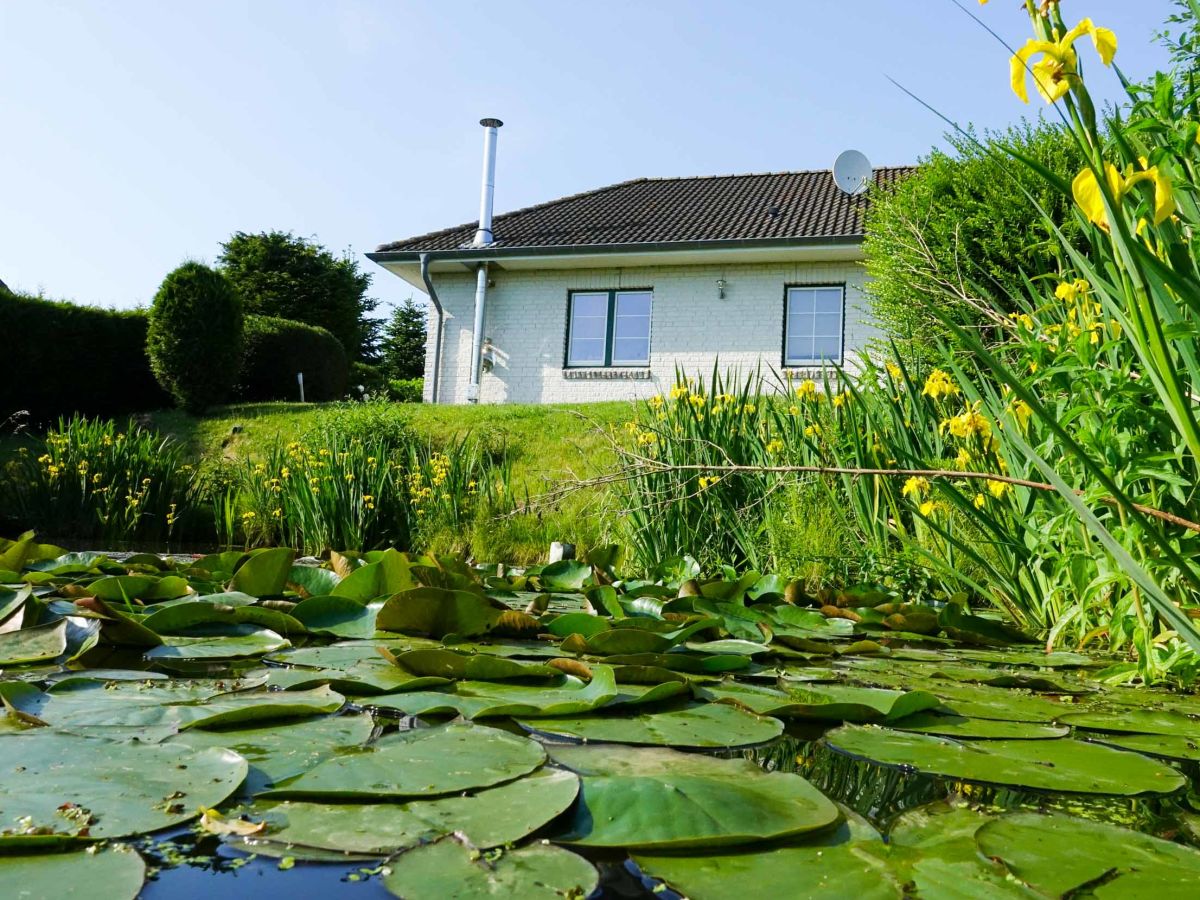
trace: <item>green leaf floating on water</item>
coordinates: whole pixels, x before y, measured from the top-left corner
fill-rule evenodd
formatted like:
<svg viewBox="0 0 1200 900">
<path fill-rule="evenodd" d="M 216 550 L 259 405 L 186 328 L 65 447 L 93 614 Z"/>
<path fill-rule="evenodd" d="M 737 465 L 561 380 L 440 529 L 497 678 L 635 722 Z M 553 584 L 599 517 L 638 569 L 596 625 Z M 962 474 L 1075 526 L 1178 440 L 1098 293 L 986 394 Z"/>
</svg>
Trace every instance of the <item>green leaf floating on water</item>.
<svg viewBox="0 0 1200 900">
<path fill-rule="evenodd" d="M 387 736 L 358 752 L 337 757 L 324 762 L 285 786 L 263 793 L 265 797 L 341 800 L 431 797 L 491 786 L 516 779 L 539 768 L 546 759 L 546 753 L 537 742 L 499 730 L 475 725 L 454 723 L 434 728 L 409 730 Z"/>
<path fill-rule="evenodd" d="M 523 900 L 562 900 L 569 897 L 588 897 L 600 882 L 595 868 L 583 858 L 564 849 L 546 844 L 536 844 L 482 857 L 450 836 L 405 852 L 389 863 L 390 872 L 383 877 L 384 886 L 394 895 L 409 900 L 471 900 L 511 896 Z"/>
<path fill-rule="evenodd" d="M 291 615 L 300 622 L 311 632 L 345 638 L 371 639 L 376 631 L 376 616 L 383 603 L 364 604 L 350 598 L 334 596 L 314 596 L 300 602 L 291 611 Z"/>
<path fill-rule="evenodd" d="M 1169 766 L 1140 755 L 1068 738 L 1053 740 L 1004 740 L 968 742 L 874 726 L 845 725 L 826 734 L 823 739 L 833 750 L 887 766 L 896 766 L 956 779 L 1036 789 L 1080 793 L 1131 796 L 1172 793 L 1186 783 L 1186 779 Z"/>
<path fill-rule="evenodd" d="M 17 735 L 0 735 L 0 821 L 6 829 L 27 816 L 31 822 L 24 834 L 0 831 L 0 848 L 67 843 L 86 827 L 90 838 L 113 838 L 138 835 L 185 822 L 199 815 L 199 807 L 216 807 L 236 790 L 247 774 L 248 766 L 244 758 L 226 749 L 191 750 L 172 745 L 117 742 L 62 734 L 43 728 Z M 63 810 L 64 803 L 78 807 Z"/>
<path fill-rule="evenodd" d="M 553 718 L 518 720 L 518 724 L 532 732 L 588 741 L 598 741 L 626 744 L 692 748 L 733 747 L 764 743 L 782 734 L 783 726 L 777 719 L 762 717 L 727 704 L 702 704 L 677 710 L 645 713 L 629 716 L 598 713 L 576 718 Z"/>
<path fill-rule="evenodd" d="M 285 589 L 295 556 L 295 552 L 289 548 L 272 548 L 253 552 L 235 572 L 229 586 L 231 591 L 241 591 L 256 597 L 268 597 L 281 595 Z"/>
<path fill-rule="evenodd" d="M 1136 734 L 1096 734 L 1080 735 L 1087 740 L 1148 755 L 1185 761 L 1200 761 L 1200 736 L 1194 733 L 1190 736 L 1180 735 Z"/>
<path fill-rule="evenodd" d="M 0 882 L 12 897 L 22 900 L 68 900 L 73 897 L 82 900 L 133 900 L 140 894 L 145 877 L 145 864 L 137 853 L 131 849 L 112 848 L 93 853 L 79 850 L 69 852 L 14 856 L 0 855 Z"/>
<path fill-rule="evenodd" d="M 654 849 L 679 849 L 730 846 L 799 835 L 827 828 L 842 816 L 836 806 L 799 775 L 765 771 L 748 759 L 721 759 L 657 748 L 605 747 L 551 747 L 554 761 L 582 775 L 581 798 L 567 832 L 556 840 L 581 846 Z"/>
<path fill-rule="evenodd" d="M 430 676 L 448 679 L 486 681 L 499 681 L 526 678 L 557 678 L 562 674 L 559 670 L 543 664 L 520 662 L 507 658 L 485 654 L 467 654 L 448 649 L 417 649 L 393 655 L 397 665 L 417 676 Z"/>
<path fill-rule="evenodd" d="M 63 619 L 56 622 L 15 631 L 0 633 L 0 665 L 14 665 L 38 662 L 54 659 L 65 653 L 67 648 L 67 621 Z"/>
<path fill-rule="evenodd" d="M 307 633 L 304 624 L 293 616 L 273 609 L 257 605 L 228 605 L 221 602 L 222 595 L 218 594 L 204 598 L 181 603 L 175 603 L 155 610 L 141 621 L 141 625 L 161 636 L 168 635 L 190 636 L 197 626 L 232 624 L 248 624 L 265 628 L 283 635 L 293 635 Z"/>
<path fill-rule="evenodd" d="M 592 570 L 588 564 L 579 560 L 562 560 L 549 564 L 542 568 L 539 578 L 544 589 L 551 591 L 580 591 L 591 578 Z"/>
<path fill-rule="evenodd" d="M 460 796 L 395 803 L 318 803 L 299 801 L 257 804 L 250 812 L 251 820 L 266 820 L 269 828 L 244 848 L 252 852 L 259 839 L 282 845 L 296 845 L 295 855 L 302 857 L 306 848 L 381 856 L 454 832 L 466 835 L 474 846 L 485 849 L 519 841 L 567 810 L 576 799 L 580 782 L 574 773 L 558 769 L 544 768 L 515 781 Z"/>
<path fill-rule="evenodd" d="M 562 676 L 557 684 L 535 685 L 468 681 L 456 682 L 453 691 L 441 692 L 418 691 L 371 697 L 363 702 L 374 708 L 398 710 L 409 715 L 444 714 L 458 714 L 470 719 L 501 716 L 534 717 L 574 715 L 599 708 L 620 696 L 612 670 L 609 666 L 597 665 L 592 667 L 594 677 L 587 684 L 571 676 Z"/>
<path fill-rule="evenodd" d="M 326 717 L 263 727 L 214 731 L 192 729 L 169 740 L 167 746 L 181 745 L 195 749 L 218 747 L 231 749 L 244 757 L 250 766 L 246 780 L 242 787 L 242 794 L 254 794 L 298 776 L 343 751 L 362 747 L 370 737 L 375 723 L 369 713 Z"/>
<path fill-rule="evenodd" d="M 832 684 L 826 685 L 799 685 L 783 680 L 783 690 L 728 682 L 723 684 L 697 688 L 697 695 L 705 699 L 743 706 L 757 713 L 784 717 L 836 721 L 871 722 L 897 719 L 941 705 L 939 698 L 925 691 L 903 691 Z"/>
<path fill-rule="evenodd" d="M 1137 708 L 1114 708 L 1085 710 L 1069 713 L 1061 717 L 1061 721 L 1081 729 L 1142 734 L 1175 735 L 1200 739 L 1200 720 L 1173 711 Z"/>
<path fill-rule="evenodd" d="M 991 719 L 979 719 L 926 711 L 889 722 L 890 726 L 896 729 L 963 739 L 1017 739 L 1030 740 L 1066 737 L 1070 732 L 1070 727 L 1030 722 L 1019 722 Z"/>
<path fill-rule="evenodd" d="M 259 656 L 278 651 L 290 645 L 290 641 L 273 631 L 250 624 L 238 624 L 196 629 L 190 636 L 174 636 L 164 637 L 164 644 L 149 649 L 144 655 L 146 659 L 157 660 L 232 659 Z"/>
<path fill-rule="evenodd" d="M 1088 884 L 1090 894 L 1098 898 L 1154 898 L 1158 900 L 1188 900 L 1195 897 L 1200 879 L 1200 851 L 1116 826 L 1059 815 L 1013 813 L 981 826 L 975 836 L 981 852 L 1004 862 L 1017 877 L 1049 895 L 1062 896 Z"/>
<path fill-rule="evenodd" d="M 505 604 L 472 592 L 428 587 L 421 587 L 398 592 L 387 599 L 377 615 L 376 624 L 380 630 L 427 635 L 437 638 L 452 634 L 467 637 L 485 635 L 496 628 L 502 614 L 513 612 Z"/>
</svg>

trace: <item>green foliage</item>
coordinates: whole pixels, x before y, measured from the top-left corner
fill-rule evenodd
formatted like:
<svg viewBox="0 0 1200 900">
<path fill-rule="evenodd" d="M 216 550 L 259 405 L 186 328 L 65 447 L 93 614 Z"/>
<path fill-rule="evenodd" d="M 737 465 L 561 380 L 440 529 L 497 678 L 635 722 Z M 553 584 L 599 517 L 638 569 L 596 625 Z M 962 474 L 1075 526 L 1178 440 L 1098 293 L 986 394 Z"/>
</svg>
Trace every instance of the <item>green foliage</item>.
<svg viewBox="0 0 1200 900">
<path fill-rule="evenodd" d="M 164 541 L 179 533 L 191 506 L 192 466 L 186 463 L 180 444 L 130 423 L 123 427 L 114 422 L 76 417 L 61 422 L 42 439 L 20 449 L 0 480 L 0 497 L 4 511 L 23 528 L 32 528 L 49 535 L 81 540 L 128 541 Z"/>
<path fill-rule="evenodd" d="M 380 394 L 387 391 L 387 381 L 381 366 L 376 364 L 372 364 L 356 361 L 350 366 L 350 395 L 360 400 L 362 396 Z"/>
<path fill-rule="evenodd" d="M 0 291 L 0 318 L 8 335 L 19 335 L 21 340 L 0 358 L 0 420 L 19 410 L 27 410 L 34 424 L 52 423 L 58 416 L 72 414 L 110 416 L 161 408 L 170 404 L 170 397 L 161 390 L 150 369 L 145 352 L 147 321 L 144 311 L 116 311 L 52 301 L 39 297 Z"/>
<path fill-rule="evenodd" d="M 181 407 L 194 413 L 225 400 L 236 382 L 242 358 L 243 330 L 242 303 L 232 284 L 222 273 L 197 262 L 186 262 L 168 275 L 157 292 L 150 313 L 146 347 L 155 376 Z"/>
<path fill-rule="evenodd" d="M 966 328 L 980 330 L 985 341 L 991 341 L 1006 316 L 1017 308 L 1009 298 L 1023 290 L 1024 279 L 1056 270 L 1061 253 L 1054 231 L 1025 196 L 1027 191 L 1058 222 L 1068 221 L 1069 199 L 1050 187 L 1036 172 L 1011 165 L 1009 152 L 1019 152 L 1068 180 L 1081 166 L 1083 156 L 1062 128 L 1040 121 L 981 136 L 950 134 L 951 153 L 933 150 L 914 173 L 891 189 L 875 194 L 867 215 L 864 249 L 870 281 L 867 288 L 874 316 L 907 357 L 934 358 L 938 343 L 950 338 L 942 316 Z"/>
<path fill-rule="evenodd" d="M 346 394 L 349 372 L 345 351 L 339 341 L 326 329 L 270 316 L 247 315 L 245 319 L 244 346 L 240 379 L 235 393 L 239 400 L 256 401 L 298 398 L 297 372 L 304 375 L 305 400 L 312 402 L 322 402 L 340 399 Z"/>
<path fill-rule="evenodd" d="M 414 303 L 410 298 L 395 308 L 385 327 L 381 347 L 382 366 L 389 380 L 406 380 L 422 378 L 425 368 L 427 315 L 425 308 Z"/>
<path fill-rule="evenodd" d="M 339 340 L 352 361 L 369 355 L 375 330 L 367 316 L 377 303 L 367 295 L 372 275 L 360 271 L 358 261 L 349 256 L 336 257 L 317 242 L 280 231 L 253 234 L 238 231 L 224 245 L 219 264 L 241 296 L 248 313 L 283 318 L 325 328 Z"/>
<path fill-rule="evenodd" d="M 423 393 L 424 379 L 420 377 L 405 379 L 393 379 L 388 382 L 388 395 L 391 400 L 400 403 L 420 403 L 423 399 Z"/>
</svg>

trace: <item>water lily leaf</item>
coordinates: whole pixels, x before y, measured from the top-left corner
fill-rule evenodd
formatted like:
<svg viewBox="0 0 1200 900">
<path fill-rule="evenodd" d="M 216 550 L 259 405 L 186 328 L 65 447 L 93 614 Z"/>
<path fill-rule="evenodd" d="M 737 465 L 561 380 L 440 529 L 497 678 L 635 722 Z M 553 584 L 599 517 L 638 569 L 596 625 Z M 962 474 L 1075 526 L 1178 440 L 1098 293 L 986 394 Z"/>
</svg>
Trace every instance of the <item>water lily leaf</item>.
<svg viewBox="0 0 1200 900">
<path fill-rule="evenodd" d="M 577 740 L 684 748 L 733 747 L 763 743 L 779 736 L 784 728 L 779 720 L 760 716 L 726 704 L 702 704 L 681 709 L 621 716 L 600 714 L 580 717 L 564 717 L 518 720 L 518 724 L 532 732 Z"/>
<path fill-rule="evenodd" d="M 344 755 L 328 760 L 286 785 L 264 793 L 263 797 L 276 797 L 333 800 L 351 800 L 428 797 L 487 787 L 516 779 L 537 769 L 546 760 L 545 751 L 534 741 L 499 730 L 476 725 L 453 723 L 435 728 L 409 730 L 387 736 L 357 753 Z"/>
<path fill-rule="evenodd" d="M 567 560 L 563 559 L 547 565 L 542 569 L 539 578 L 544 589 L 552 591 L 581 591 L 590 579 L 592 572 L 591 567 L 585 562 L 578 560 Z"/>
<path fill-rule="evenodd" d="M 658 748 L 637 748 L 607 745 L 602 747 L 552 747 L 554 761 L 581 774 L 583 780 L 581 796 L 567 833 L 557 840 L 586 846 L 652 849 L 679 849 L 729 846 L 798 835 L 835 825 L 841 815 L 837 807 L 799 775 L 766 771 L 747 759 L 721 759 Z"/>
<path fill-rule="evenodd" d="M 358 600 L 364 603 L 416 588 L 418 584 L 412 564 L 405 555 L 392 548 L 379 554 L 378 558 L 349 572 L 329 593 Z"/>
<path fill-rule="evenodd" d="M 739 655 L 749 657 L 772 652 L 773 648 L 766 644 L 749 641 L 730 639 L 703 642 L 688 642 L 684 644 L 685 648 L 694 653 L 709 655 Z"/>
<path fill-rule="evenodd" d="M 777 635 L 783 634 L 801 637 L 828 638 L 845 637 L 854 633 L 854 624 L 851 620 L 842 618 L 828 618 L 816 610 L 806 609 L 784 604 L 771 608 L 768 613 Z"/>
<path fill-rule="evenodd" d="M 831 844 L 825 841 L 815 841 L 810 844 L 762 850 L 707 852 L 701 856 L 634 854 L 633 859 L 645 873 L 662 881 L 692 900 L 724 900 L 731 897 L 852 897 L 858 900 L 899 900 L 904 894 L 901 884 L 878 857 L 854 843 Z"/>
<path fill-rule="evenodd" d="M 322 566 L 293 564 L 289 571 L 285 586 L 305 599 L 313 597 L 330 595 L 343 578 L 329 569 Z"/>
<path fill-rule="evenodd" d="M 354 695 L 367 694 L 382 694 L 439 687 L 451 683 L 447 678 L 428 676 L 417 676 L 387 661 L 374 643 L 349 645 L 343 644 L 289 650 L 272 656 L 272 661 L 300 666 L 296 668 L 271 667 L 268 676 L 268 684 L 288 690 L 297 690 L 327 684 L 337 691 Z"/>
<path fill-rule="evenodd" d="M 452 837 L 447 837 L 403 853 L 389 864 L 390 872 L 383 877 L 383 884 L 393 895 L 411 900 L 445 900 L 451 898 L 466 900 L 501 897 L 519 897 L 523 900 L 561 900 L 565 897 L 586 897 L 594 891 L 599 882 L 598 874 L 592 865 L 581 857 L 559 847 L 541 843 L 506 851 L 497 858 L 481 856 Z"/>
<path fill-rule="evenodd" d="M 724 654 L 704 655 L 689 653 L 672 652 L 659 654 L 653 653 L 618 655 L 607 657 L 606 663 L 616 666 L 639 666 L 664 668 L 673 671 L 696 674 L 717 674 L 748 669 L 752 663 L 750 657 L 736 654 Z"/>
<path fill-rule="evenodd" d="M 937 667 L 930 675 L 934 678 L 941 678 L 963 682 L 984 684 L 996 687 L 1017 688 L 1048 693 L 1071 694 L 1081 694 L 1093 692 L 1096 688 L 1088 686 L 1078 681 L 1071 682 L 1065 677 L 1054 677 L 1034 672 L 1015 670 L 999 670 L 991 668 L 966 666 L 943 666 Z"/>
<path fill-rule="evenodd" d="M 302 801 L 283 801 L 275 804 L 259 803 L 252 811 L 252 818 L 264 817 L 269 829 L 260 839 L 277 843 L 368 855 L 387 855 L 448 833 L 463 833 L 473 845 L 482 849 L 518 842 L 568 809 L 576 799 L 580 782 L 574 773 L 545 767 L 519 780 L 463 795 L 401 803 L 317 803 Z"/>
<path fill-rule="evenodd" d="M 587 638 L 600 632 L 610 630 L 611 626 L 606 619 L 583 612 L 577 612 L 556 616 L 545 624 L 545 631 L 563 639 L 572 634 L 579 634 Z"/>
<path fill-rule="evenodd" d="M 1014 689 L 990 687 L 983 685 L 963 684 L 939 681 L 925 684 L 943 700 L 944 708 L 956 714 L 967 717 L 1046 723 L 1060 720 L 1074 708 L 1069 703 L 1053 700 Z"/>
<path fill-rule="evenodd" d="M 1142 734 L 1177 735 L 1187 737 L 1200 738 L 1200 720 L 1169 710 L 1125 708 L 1121 709 L 1098 709 L 1069 712 L 1061 717 L 1060 721 L 1081 729 Z"/>
<path fill-rule="evenodd" d="M 1200 761 L 1200 736 L 1194 733 L 1190 736 L 1176 734 L 1172 735 L 1146 734 L 1094 734 L 1080 735 L 1087 740 L 1148 755 L 1184 761 Z"/>
<path fill-rule="evenodd" d="M 1068 736 L 1070 727 L 1038 723 L 1009 721 L 990 719 L 976 719 L 955 715 L 944 715 L 929 710 L 891 721 L 888 725 L 896 729 L 963 739 L 1050 739 Z"/>
<path fill-rule="evenodd" d="M 9 632 L 0 633 L 0 665 L 15 665 L 39 662 L 54 659 L 64 654 L 67 649 L 67 620 L 61 619 L 55 622 Z"/>
<path fill-rule="evenodd" d="M 1184 784 L 1185 779 L 1171 767 L 1139 755 L 1067 738 L 1052 740 L 998 740 L 973 743 L 873 726 L 845 725 L 826 734 L 823 740 L 836 751 L 887 766 L 894 766 L 964 780 L 1044 790 L 1124 796 L 1172 793 Z"/>
<path fill-rule="evenodd" d="M 760 714 L 796 718 L 859 722 L 888 721 L 905 717 L 919 711 L 937 707 L 941 702 L 935 695 L 922 691 L 900 691 L 835 684 L 815 685 L 807 683 L 803 686 L 783 680 L 784 689 L 774 689 L 728 682 L 717 685 L 697 687 L 697 696 L 714 701 L 740 705 Z"/>
<path fill-rule="evenodd" d="M 248 624 L 217 626 L 222 632 L 210 635 L 178 636 L 164 637 L 164 643 L 147 651 L 143 656 L 147 659 L 159 660 L 228 659 L 258 656 L 277 651 L 290 646 L 290 642 L 274 631 Z"/>
<path fill-rule="evenodd" d="M 291 610 L 291 615 L 303 624 L 306 629 L 312 633 L 331 635 L 344 638 L 368 639 L 374 636 L 376 629 L 376 617 L 382 603 L 365 604 L 350 598 L 334 596 L 313 596 L 302 601 Z"/>
<path fill-rule="evenodd" d="M 233 606 L 205 598 L 205 599 L 173 604 L 156 610 L 141 621 L 141 625 L 161 636 L 194 636 L 193 630 L 200 626 L 219 624 L 246 624 L 259 626 L 283 635 L 306 634 L 305 626 L 293 616 L 274 609 L 256 605 L 241 605 Z M 217 599 L 223 595 L 213 595 Z"/>
<path fill-rule="evenodd" d="M 180 745 L 196 749 L 223 747 L 235 751 L 246 759 L 249 765 L 248 775 L 242 787 L 243 794 L 255 794 L 310 770 L 320 763 L 343 751 L 364 746 L 374 730 L 374 719 L 368 714 L 327 717 L 265 727 L 215 731 L 190 730 L 171 739 L 167 745 Z"/>
<path fill-rule="evenodd" d="M 0 587 L 0 623 L 4 623 L 19 609 L 24 606 L 31 594 L 31 589 L 28 585 L 18 589 L 11 589 Z M 16 630 L 22 623 L 18 622 L 12 628 L 2 627 L 0 631 Z"/>
<path fill-rule="evenodd" d="M 947 603 L 939 613 L 938 622 L 948 635 L 965 643 L 970 643 L 1007 647 L 1014 644 L 1037 643 L 1037 639 L 998 619 L 968 613 L 956 603 Z"/>
<path fill-rule="evenodd" d="M 60 853 L 44 853 L 15 856 L 0 856 L 0 882 L 13 891 L 12 896 L 24 900 L 63 900 L 70 897 L 85 900 L 102 897 L 106 900 L 133 900 L 140 894 L 145 877 L 145 865 L 140 856 L 130 848 L 109 848 L 95 853 L 82 850 Z"/>
<path fill-rule="evenodd" d="M 415 675 L 440 677 L 449 680 L 499 681 L 526 678 L 558 678 L 561 674 L 558 670 L 543 664 L 519 662 L 508 658 L 483 654 L 466 654 L 447 649 L 420 649 L 400 653 L 392 656 L 392 662 Z"/>
<path fill-rule="evenodd" d="M 200 807 L 216 807 L 234 792 L 247 774 L 247 762 L 228 749 L 192 750 L 176 746 L 109 741 L 56 733 L 48 729 L 38 729 L 18 735 L 0 735 L 0 821 L 7 825 L 29 816 L 32 830 L 45 832 L 34 837 L 0 832 L 0 847 L 68 840 L 78 837 L 113 838 L 149 833 L 197 817 Z"/>
<path fill-rule="evenodd" d="M 235 572 L 229 586 L 229 590 L 241 591 L 256 597 L 270 597 L 282 595 L 287 583 L 295 556 L 295 552 L 289 548 L 280 547 L 254 551 Z"/>
<path fill-rule="evenodd" d="M 400 592 L 389 597 L 377 615 L 377 627 L 382 630 L 427 635 L 437 638 L 453 635 L 468 637 L 483 635 L 497 628 L 502 613 L 513 612 L 502 603 L 471 592 L 428 587 L 421 587 Z"/>
<path fill-rule="evenodd" d="M 983 854 L 1001 860 L 1017 877 L 1050 896 L 1064 896 L 1088 884 L 1091 894 L 1099 898 L 1194 898 L 1200 874 L 1200 851 L 1117 826 L 1061 815 L 1015 813 L 987 823 L 976 832 L 976 840 Z"/>
<path fill-rule="evenodd" d="M 561 676 L 557 684 L 531 685 L 464 681 L 456 683 L 454 692 L 413 692 L 367 698 L 363 702 L 375 708 L 396 709 L 408 715 L 458 714 L 470 719 L 501 716 L 538 717 L 574 715 L 595 709 L 616 699 L 619 694 L 611 667 L 598 665 L 593 667 L 593 679 L 587 684 L 572 676 Z"/>
</svg>

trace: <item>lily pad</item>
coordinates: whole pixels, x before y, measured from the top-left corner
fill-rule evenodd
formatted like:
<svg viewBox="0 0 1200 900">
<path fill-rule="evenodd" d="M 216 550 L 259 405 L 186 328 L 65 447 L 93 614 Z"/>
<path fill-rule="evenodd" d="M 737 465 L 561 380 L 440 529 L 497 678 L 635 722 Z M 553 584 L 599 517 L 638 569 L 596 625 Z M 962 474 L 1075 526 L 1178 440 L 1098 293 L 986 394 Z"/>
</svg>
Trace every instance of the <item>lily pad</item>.
<svg viewBox="0 0 1200 900">
<path fill-rule="evenodd" d="M 782 734 L 783 724 L 776 719 L 756 715 L 733 706 L 722 704 L 703 704 L 676 710 L 625 716 L 598 714 L 573 718 L 551 718 L 518 720 L 518 724 L 532 732 L 585 741 L 598 741 L 625 744 L 691 748 L 736 747 L 764 743 Z"/>
<path fill-rule="evenodd" d="M 417 676 L 430 676 L 451 680 L 499 681 L 527 678 L 557 678 L 562 674 L 559 670 L 543 664 L 519 662 L 511 659 L 487 654 L 466 654 L 447 649 L 418 649 L 397 654 L 392 657 L 395 664 Z"/>
<path fill-rule="evenodd" d="M 451 836 L 403 853 L 389 864 L 390 871 L 383 878 L 384 885 L 393 895 L 411 900 L 471 900 L 500 897 L 519 897 L 523 900 L 561 900 L 565 897 L 586 897 L 594 891 L 599 881 L 598 874 L 592 865 L 581 857 L 559 847 L 541 844 L 505 851 L 497 858 L 481 856 Z"/>
<path fill-rule="evenodd" d="M 374 708 L 398 710 L 408 715 L 458 714 L 470 719 L 502 716 L 531 717 L 568 716 L 590 711 L 617 699 L 619 693 L 611 667 L 598 665 L 593 667 L 593 679 L 587 683 L 571 676 L 562 676 L 557 684 L 535 685 L 466 681 L 455 683 L 453 692 L 427 692 L 419 691 L 371 697 L 363 701 Z"/>
<path fill-rule="evenodd" d="M 1109 824 L 1060 815 L 1015 813 L 985 824 L 975 835 L 982 853 L 1002 861 L 1017 877 L 1046 894 L 1062 897 L 1086 885 L 1097 898 L 1132 898 L 1153 897 L 1157 900 L 1185 900 L 1196 896 L 1196 886 L 1200 879 L 1200 851 Z"/>
<path fill-rule="evenodd" d="M 168 745 L 116 742 L 56 733 L 45 728 L 18 735 L 0 735 L 0 821 L 9 825 L 27 817 L 30 825 L 20 833 L 0 832 L 0 846 L 65 842 L 84 834 L 89 838 L 115 838 L 142 834 L 185 822 L 199 815 L 199 808 L 219 805 L 236 790 L 248 773 L 247 761 L 234 752 L 219 748 L 195 750 Z"/>
<path fill-rule="evenodd" d="M 927 711 L 918 713 L 890 722 L 890 728 L 962 739 L 1051 739 L 1065 737 L 1071 732 L 1069 727 L 1050 724 L 1019 722 L 991 719 L 978 719 Z"/>
<path fill-rule="evenodd" d="M 1122 708 L 1118 709 L 1095 709 L 1069 713 L 1061 717 L 1061 721 L 1081 729 L 1142 734 L 1174 735 L 1200 739 L 1200 720 L 1169 710 Z"/>
<path fill-rule="evenodd" d="M 141 891 L 145 876 L 145 865 L 139 855 L 131 849 L 112 848 L 97 852 L 79 851 L 13 856 L 0 856 L 0 884 L 5 885 L 9 896 L 23 900 L 62 900 L 67 897 L 85 900 L 102 897 L 106 900 L 134 900 Z"/>
<path fill-rule="evenodd" d="M 1118 734 L 1088 734 L 1083 736 L 1087 740 L 1105 744 L 1122 749 L 1153 756 L 1184 761 L 1200 761 L 1200 735 Z"/>
<path fill-rule="evenodd" d="M 370 737 L 374 728 L 374 720 L 367 714 L 327 717 L 267 727 L 216 731 L 191 730 L 171 739 L 167 744 L 187 746 L 194 749 L 224 747 L 239 753 L 249 763 L 249 771 L 242 789 L 244 794 L 254 794 L 307 772 L 320 763 L 344 751 L 362 747 Z"/>
<path fill-rule="evenodd" d="M 290 642 L 274 631 L 248 624 L 219 627 L 218 633 L 203 635 L 165 637 L 162 645 L 151 648 L 144 655 L 146 659 L 159 660 L 230 659 L 259 656 L 274 652 L 290 646 Z"/>
<path fill-rule="evenodd" d="M 387 736 L 359 752 L 340 756 L 324 762 L 285 786 L 266 792 L 261 796 L 331 800 L 349 800 L 430 797 L 486 787 L 513 780 L 534 771 L 546 760 L 545 751 L 534 741 L 499 730 L 468 724 L 451 724 L 434 728 L 410 730 Z"/>
<path fill-rule="evenodd" d="M 764 715 L 833 721 L 870 722 L 894 720 L 941 705 L 939 698 L 925 691 L 900 691 L 833 684 L 827 685 L 800 685 L 781 679 L 782 690 L 731 683 L 697 688 L 698 696 L 719 702 L 737 704 Z"/>
<path fill-rule="evenodd" d="M 63 619 L 55 622 L 9 632 L 0 633 L 0 665 L 15 665 L 39 662 L 54 659 L 65 653 L 67 649 L 67 621 Z"/>
<path fill-rule="evenodd" d="M 230 590 L 241 591 L 256 597 L 278 596 L 282 594 L 287 583 L 295 556 L 295 552 L 289 548 L 272 548 L 253 552 L 235 572 L 229 586 Z"/>
<path fill-rule="evenodd" d="M 291 610 L 291 615 L 303 624 L 312 633 L 332 635 L 337 637 L 369 639 L 375 635 L 377 613 L 382 604 L 364 604 L 350 598 L 333 596 L 314 596 L 302 601 Z"/>
<path fill-rule="evenodd" d="M 577 796 L 580 781 L 574 773 L 546 767 L 516 781 L 464 795 L 402 803 L 317 803 L 301 801 L 284 801 L 251 810 L 251 819 L 265 818 L 269 826 L 260 839 L 282 844 L 374 856 L 387 855 L 449 833 L 464 833 L 473 845 L 482 849 L 518 842 L 568 809 Z"/>
<path fill-rule="evenodd" d="M 1042 740 L 998 740 L 973 743 L 873 726 L 845 725 L 823 736 L 826 743 L 839 752 L 887 766 L 970 781 L 1036 789 L 1078 793 L 1132 796 L 1173 793 L 1187 781 L 1174 769 L 1143 756 L 1072 739 Z"/>
<path fill-rule="evenodd" d="M 428 587 L 421 587 L 399 592 L 388 598 L 380 609 L 376 621 L 377 628 L 387 631 L 420 634 L 438 638 L 453 634 L 465 637 L 484 635 L 496 628 L 503 614 L 513 612 L 506 605 L 478 594 L 465 591 Z"/>
<path fill-rule="evenodd" d="M 558 841 L 592 847 L 667 849 L 722 847 L 793 836 L 824 829 L 837 822 L 841 814 L 835 806 L 800 775 L 766 771 L 746 759 L 720 759 L 659 748 L 605 747 L 553 747 L 550 752 L 556 762 L 579 773 L 583 779 L 581 798 L 567 832 Z"/>
</svg>

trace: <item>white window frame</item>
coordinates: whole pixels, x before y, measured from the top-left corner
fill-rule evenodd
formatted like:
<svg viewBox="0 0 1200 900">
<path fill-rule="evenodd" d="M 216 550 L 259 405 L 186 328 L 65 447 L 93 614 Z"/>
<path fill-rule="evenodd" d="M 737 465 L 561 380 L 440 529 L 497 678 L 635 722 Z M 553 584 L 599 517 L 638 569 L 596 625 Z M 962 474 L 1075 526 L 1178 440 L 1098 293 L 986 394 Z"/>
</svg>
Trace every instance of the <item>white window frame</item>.
<svg viewBox="0 0 1200 900">
<path fill-rule="evenodd" d="M 786 367 L 810 367 L 830 363 L 839 365 L 843 363 L 845 351 L 845 326 L 846 296 L 844 284 L 819 284 L 817 285 L 790 285 L 786 287 L 784 297 L 783 348 L 783 362 Z M 806 312 L 812 323 L 812 327 L 806 338 L 811 348 L 817 337 L 838 337 L 838 352 L 836 357 L 818 357 L 814 354 L 806 355 L 792 355 L 791 350 L 792 310 L 792 301 L 794 294 L 813 293 L 810 311 Z M 836 333 L 816 334 L 816 315 L 815 310 L 816 292 L 836 290 L 841 294 Z"/>
<path fill-rule="evenodd" d="M 627 289 L 591 290 L 573 290 L 568 292 L 568 316 L 564 360 L 566 368 L 647 368 L 650 364 L 650 349 L 653 319 L 653 288 L 648 288 Z M 605 331 L 603 359 L 595 360 L 580 359 L 575 356 L 574 347 L 576 315 L 575 306 L 577 297 L 598 295 L 607 297 L 607 315 Z M 620 358 L 616 356 L 617 337 L 616 332 L 618 299 L 624 295 L 646 295 L 649 300 L 649 312 L 646 316 L 646 358 L 634 359 Z M 641 316 L 629 316 L 629 318 L 644 318 Z"/>
</svg>

